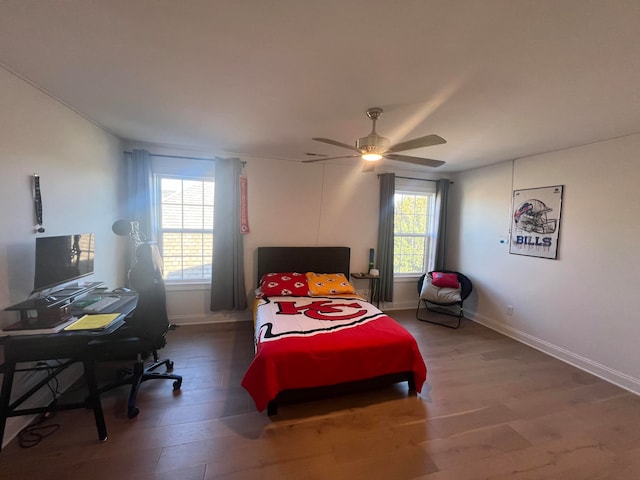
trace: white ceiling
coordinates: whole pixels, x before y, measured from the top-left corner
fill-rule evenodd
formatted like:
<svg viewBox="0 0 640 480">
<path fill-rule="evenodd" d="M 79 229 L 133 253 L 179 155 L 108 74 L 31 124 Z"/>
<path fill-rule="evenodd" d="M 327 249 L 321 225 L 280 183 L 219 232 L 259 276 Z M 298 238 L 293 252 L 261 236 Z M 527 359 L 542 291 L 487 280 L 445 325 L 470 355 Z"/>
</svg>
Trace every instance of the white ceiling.
<svg viewBox="0 0 640 480">
<path fill-rule="evenodd" d="M 0 63 L 101 126 L 124 139 L 223 155 L 232 154 L 303 160 L 307 152 L 331 155 L 350 154 L 347 150 L 313 141 L 311 137 L 327 137 L 351 144 L 371 130 L 366 108 L 380 105 L 385 111 L 376 130 L 396 142 L 436 132 L 449 143 L 405 153 L 447 161 L 437 172 L 451 172 L 640 132 L 640 2 L 636 0 L 343 0 L 0 0 Z"/>
</svg>

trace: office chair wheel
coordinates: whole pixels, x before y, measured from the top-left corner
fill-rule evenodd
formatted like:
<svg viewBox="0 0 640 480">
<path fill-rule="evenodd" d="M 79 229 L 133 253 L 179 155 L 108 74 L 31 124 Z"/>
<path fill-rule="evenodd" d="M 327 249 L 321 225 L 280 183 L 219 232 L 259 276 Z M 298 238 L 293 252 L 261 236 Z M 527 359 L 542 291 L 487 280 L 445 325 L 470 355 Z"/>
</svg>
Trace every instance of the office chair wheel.
<svg viewBox="0 0 640 480">
<path fill-rule="evenodd" d="M 174 366 L 174 362 L 172 361 L 167 361 L 166 364 L 166 371 L 169 372 L 173 371 Z"/>
<path fill-rule="evenodd" d="M 127 415 L 129 419 L 135 418 L 139 413 L 139 409 L 137 407 L 133 407 L 128 409 Z"/>
<path fill-rule="evenodd" d="M 175 380 L 173 384 L 173 390 L 175 391 L 180 390 L 181 386 L 181 380 Z"/>
</svg>

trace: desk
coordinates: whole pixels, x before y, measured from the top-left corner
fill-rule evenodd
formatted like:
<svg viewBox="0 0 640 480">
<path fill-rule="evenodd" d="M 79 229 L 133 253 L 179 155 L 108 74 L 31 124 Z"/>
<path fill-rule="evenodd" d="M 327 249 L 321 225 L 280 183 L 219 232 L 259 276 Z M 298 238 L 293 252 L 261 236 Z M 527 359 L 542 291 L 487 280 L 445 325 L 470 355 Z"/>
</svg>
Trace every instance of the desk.
<svg viewBox="0 0 640 480">
<path fill-rule="evenodd" d="M 92 340 L 111 334 L 123 325 L 125 318 L 135 310 L 137 303 L 137 293 L 119 293 L 120 301 L 112 305 L 102 313 L 116 312 L 122 314 L 109 327 L 101 331 L 61 331 L 56 333 L 39 335 L 14 335 L 1 339 L 4 345 L 5 361 L 1 371 L 4 375 L 0 397 L 0 449 L 2 443 L 7 417 L 30 415 L 57 410 L 64 410 L 76 408 L 89 408 L 93 409 L 99 439 L 103 441 L 107 439 L 107 431 L 101 404 L 95 373 L 95 360 L 91 355 L 87 345 Z M 84 375 L 90 393 L 86 401 L 67 404 L 58 404 L 41 407 L 25 409 L 18 408 L 29 398 L 65 369 L 77 362 L 83 362 Z M 10 400 L 15 371 L 36 371 L 38 370 L 49 370 L 49 375 L 11 404 Z M 46 360 L 61 360 L 60 364 L 52 369 L 48 367 L 30 367 L 18 370 L 17 365 L 21 363 L 42 361 Z"/>
<path fill-rule="evenodd" d="M 369 279 L 369 303 L 373 303 L 373 299 L 376 298 L 376 307 L 379 308 L 380 302 L 378 291 L 378 283 L 380 279 L 379 275 L 375 276 L 364 273 L 351 273 L 351 277 L 355 279 Z"/>
</svg>

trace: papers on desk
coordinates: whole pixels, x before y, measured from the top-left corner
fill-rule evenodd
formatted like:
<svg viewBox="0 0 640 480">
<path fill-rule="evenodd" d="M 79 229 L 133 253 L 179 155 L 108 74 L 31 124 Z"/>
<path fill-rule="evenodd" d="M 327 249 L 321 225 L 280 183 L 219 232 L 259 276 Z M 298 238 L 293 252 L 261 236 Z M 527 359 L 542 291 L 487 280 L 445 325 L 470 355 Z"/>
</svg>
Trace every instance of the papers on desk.
<svg viewBox="0 0 640 480">
<path fill-rule="evenodd" d="M 106 328 L 118 318 L 122 314 L 118 313 L 111 313 L 107 314 L 95 314 L 85 315 L 79 319 L 64 328 L 65 331 L 86 330 L 101 330 Z"/>
</svg>

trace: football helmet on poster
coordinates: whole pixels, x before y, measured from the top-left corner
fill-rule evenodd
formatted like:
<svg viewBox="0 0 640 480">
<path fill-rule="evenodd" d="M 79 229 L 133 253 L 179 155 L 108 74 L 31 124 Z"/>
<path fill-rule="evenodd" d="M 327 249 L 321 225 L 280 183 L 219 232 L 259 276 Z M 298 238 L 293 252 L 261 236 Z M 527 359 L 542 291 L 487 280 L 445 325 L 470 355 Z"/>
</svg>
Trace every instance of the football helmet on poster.
<svg viewBox="0 0 640 480">
<path fill-rule="evenodd" d="M 530 199 L 521 203 L 514 213 L 514 221 L 518 230 L 542 234 L 550 234 L 555 232 L 557 224 L 557 219 L 548 219 L 547 214 L 553 210 L 546 206 L 542 201 L 535 199 Z"/>
</svg>

